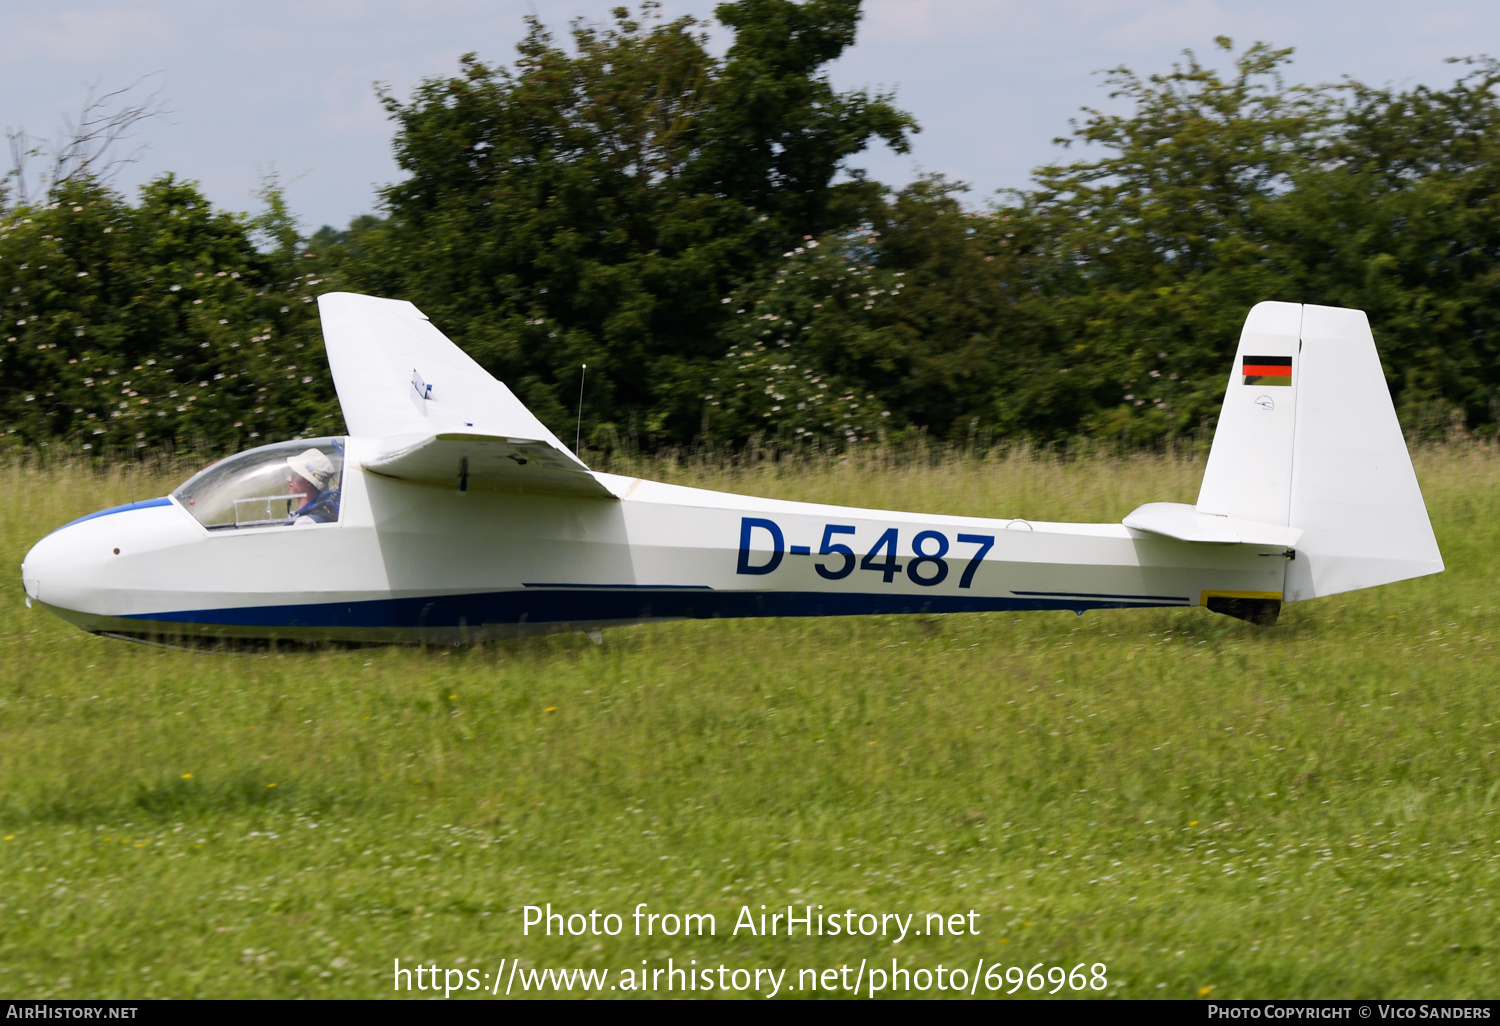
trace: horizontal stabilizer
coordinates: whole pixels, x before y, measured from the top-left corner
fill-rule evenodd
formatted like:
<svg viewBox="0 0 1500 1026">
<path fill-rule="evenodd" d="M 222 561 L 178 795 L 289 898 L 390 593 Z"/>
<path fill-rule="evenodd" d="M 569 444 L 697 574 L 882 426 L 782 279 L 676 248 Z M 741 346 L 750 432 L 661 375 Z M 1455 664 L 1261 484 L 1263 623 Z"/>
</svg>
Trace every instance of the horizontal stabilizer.
<svg viewBox="0 0 1500 1026">
<path fill-rule="evenodd" d="M 1123 523 L 1126 527 L 1189 542 L 1225 544 L 1251 544 L 1293 547 L 1304 532 L 1300 529 L 1237 518 L 1201 513 L 1195 506 L 1179 503 L 1159 502 L 1142 505 L 1124 518 Z"/>
<path fill-rule="evenodd" d="M 445 487 L 460 491 L 500 491 L 612 499 L 616 496 L 570 456 L 544 440 L 449 432 L 440 434 L 389 440 L 379 454 L 364 463 L 366 471 L 404 481 Z"/>
</svg>

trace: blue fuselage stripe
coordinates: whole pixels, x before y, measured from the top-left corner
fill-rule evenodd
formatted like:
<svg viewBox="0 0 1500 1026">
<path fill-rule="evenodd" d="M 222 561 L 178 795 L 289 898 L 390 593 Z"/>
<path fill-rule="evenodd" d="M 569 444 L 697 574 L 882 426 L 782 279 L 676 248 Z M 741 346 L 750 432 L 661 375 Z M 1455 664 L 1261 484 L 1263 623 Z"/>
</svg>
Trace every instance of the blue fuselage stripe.
<svg viewBox="0 0 1500 1026">
<path fill-rule="evenodd" d="M 522 587 L 532 589 L 615 590 L 644 590 L 648 591 L 665 590 L 713 590 L 707 585 L 651 585 L 629 584 L 588 584 L 566 583 L 539 583 L 523 582 Z"/>
<path fill-rule="evenodd" d="M 669 590 L 568 590 L 551 591 L 537 589 L 325 603 L 243 607 L 136 614 L 126 618 L 157 623 L 251 627 L 436 628 L 501 624 L 541 624 L 750 617 L 792 617 L 1037 610 L 1074 610 L 1174 605 L 1176 601 L 899 594 Z"/>
<path fill-rule="evenodd" d="M 55 529 L 50 534 L 89 520 L 127 511 L 170 505 L 172 500 L 168 497 L 159 497 L 116 506 L 83 516 L 67 523 Z"/>
<path fill-rule="evenodd" d="M 1191 604 L 1191 598 L 1180 596 L 1137 595 L 1102 593 L 1083 593 L 1023 591 L 1012 593 L 1020 596 L 1074 599 L 1101 599 L 1142 602 L 1157 604 Z"/>
</svg>

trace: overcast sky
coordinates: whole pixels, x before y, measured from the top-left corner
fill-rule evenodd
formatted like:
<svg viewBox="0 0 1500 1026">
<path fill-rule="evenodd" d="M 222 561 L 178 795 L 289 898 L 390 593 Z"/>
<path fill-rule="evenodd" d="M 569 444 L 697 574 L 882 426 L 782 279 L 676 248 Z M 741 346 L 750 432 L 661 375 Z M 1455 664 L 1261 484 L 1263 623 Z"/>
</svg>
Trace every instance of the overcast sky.
<svg viewBox="0 0 1500 1026">
<path fill-rule="evenodd" d="M 422 78 L 452 74 L 460 54 L 474 50 L 489 61 L 510 61 L 529 9 L 559 31 L 574 17 L 606 18 L 614 0 L 261 0 L 253 4 L 203 0 L 5 0 L 5 31 L 0 38 L 0 124 L 46 137 L 80 104 L 90 82 L 114 89 L 151 74 L 172 113 L 142 125 L 138 141 L 150 147 L 117 181 L 127 188 L 167 170 L 200 182 L 216 206 L 251 210 L 260 175 L 273 165 L 288 182 L 287 198 L 307 229 L 344 223 L 375 206 L 375 188 L 398 177 L 391 153 L 391 129 L 371 84 L 384 80 L 404 99 Z M 1449 84 L 1457 73 L 1443 58 L 1499 52 L 1500 2 L 1484 0 L 866 0 L 859 41 L 831 70 L 835 86 L 890 89 L 923 126 L 912 154 L 901 158 L 882 148 L 855 160 L 882 181 L 899 186 L 923 170 L 971 182 L 970 202 L 982 206 L 998 188 L 1026 186 L 1030 169 L 1059 156 L 1053 143 L 1082 106 L 1105 102 L 1096 71 L 1123 64 L 1143 73 L 1167 70 L 1186 47 L 1210 58 L 1216 34 L 1230 35 L 1239 46 L 1258 40 L 1297 49 L 1290 80 L 1330 82 L 1347 75 L 1375 84 Z M 710 17 L 713 0 L 665 0 L 665 14 Z"/>
</svg>

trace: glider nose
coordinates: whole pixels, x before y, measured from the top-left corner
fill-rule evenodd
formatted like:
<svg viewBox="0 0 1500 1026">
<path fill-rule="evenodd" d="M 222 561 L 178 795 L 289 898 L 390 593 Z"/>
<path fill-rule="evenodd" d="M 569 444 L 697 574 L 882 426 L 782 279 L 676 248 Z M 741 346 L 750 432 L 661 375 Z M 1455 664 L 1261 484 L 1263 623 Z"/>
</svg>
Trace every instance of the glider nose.
<svg viewBox="0 0 1500 1026">
<path fill-rule="evenodd" d="M 36 543 L 26 555 L 21 566 L 22 580 L 28 603 L 45 601 L 44 594 L 56 605 L 59 596 L 77 592 L 79 584 L 97 576 L 99 559 L 92 557 L 77 525 L 69 525 L 53 532 Z M 48 589 L 44 593 L 44 582 Z"/>
<path fill-rule="evenodd" d="M 92 514 L 58 528 L 39 540 L 26 555 L 21 566 L 22 580 L 28 602 L 38 602 L 55 611 L 106 613 L 114 594 L 131 582 L 116 580 L 124 569 L 122 551 L 128 554 L 143 552 L 177 540 L 178 526 L 169 499 L 162 498 L 133 503 Z"/>
</svg>

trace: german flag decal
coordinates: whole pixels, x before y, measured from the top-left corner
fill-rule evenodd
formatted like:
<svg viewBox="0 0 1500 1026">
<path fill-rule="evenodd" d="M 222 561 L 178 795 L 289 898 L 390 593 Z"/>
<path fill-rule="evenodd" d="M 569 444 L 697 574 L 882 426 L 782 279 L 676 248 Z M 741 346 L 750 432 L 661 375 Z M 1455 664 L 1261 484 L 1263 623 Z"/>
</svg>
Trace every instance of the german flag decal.
<svg viewBox="0 0 1500 1026">
<path fill-rule="evenodd" d="M 1292 382 L 1292 356 L 1243 356 L 1242 372 L 1244 385 L 1275 386 L 1290 386 Z"/>
</svg>

